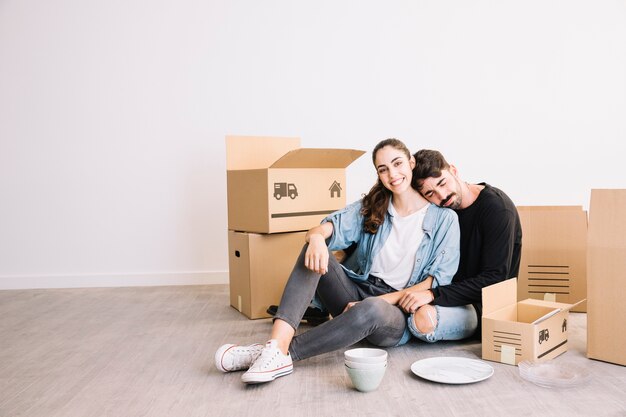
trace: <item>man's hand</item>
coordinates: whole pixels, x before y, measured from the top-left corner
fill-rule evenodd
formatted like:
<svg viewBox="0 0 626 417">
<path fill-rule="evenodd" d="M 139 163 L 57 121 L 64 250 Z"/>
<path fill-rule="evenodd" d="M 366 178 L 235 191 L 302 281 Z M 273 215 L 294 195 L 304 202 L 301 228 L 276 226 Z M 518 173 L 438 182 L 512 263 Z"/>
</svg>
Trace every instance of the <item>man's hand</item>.
<svg viewBox="0 0 626 417">
<path fill-rule="evenodd" d="M 432 291 L 428 290 L 422 290 L 420 291 L 407 291 L 402 297 L 398 303 L 398 306 L 405 312 L 410 314 L 415 312 L 418 308 L 431 302 L 434 298 Z"/>
</svg>

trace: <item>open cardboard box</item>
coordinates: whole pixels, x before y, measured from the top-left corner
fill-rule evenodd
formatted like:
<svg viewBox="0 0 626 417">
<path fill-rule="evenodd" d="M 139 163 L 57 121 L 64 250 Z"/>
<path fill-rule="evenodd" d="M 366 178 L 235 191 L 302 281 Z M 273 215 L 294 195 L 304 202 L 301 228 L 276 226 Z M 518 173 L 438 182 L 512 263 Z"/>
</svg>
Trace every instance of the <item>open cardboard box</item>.
<svg viewBox="0 0 626 417">
<path fill-rule="evenodd" d="M 228 229 L 233 230 L 259 233 L 271 233 L 307 230 L 319 224 L 324 217 L 346 205 L 346 183 L 345 168 L 366 152 L 360 150 L 346 149 L 316 149 L 300 148 L 300 138 L 287 138 L 240 136 L 226 136 L 227 172 Z"/>
<path fill-rule="evenodd" d="M 623 328 L 626 317 L 626 304 L 624 300 L 624 291 L 626 287 L 626 189 L 592 189 L 591 195 L 588 242 L 588 273 L 587 344 L 587 357 L 626 366 L 626 333 Z"/>
<path fill-rule="evenodd" d="M 561 303 L 541 300 L 529 299 L 517 302 L 517 278 L 512 278 L 482 289 L 483 306 L 482 329 L 482 358 L 488 360 L 514 365 L 524 360 L 541 362 L 554 358 L 567 350 L 567 322 L 569 310 L 578 303 L 574 304 Z"/>
<path fill-rule="evenodd" d="M 518 300 L 529 298 L 566 303 L 573 303 L 587 297 L 587 215 L 581 206 L 517 206 L 522 226 L 523 236 L 520 269 L 518 279 Z M 586 301 L 575 306 L 571 311 L 586 312 Z"/>
</svg>

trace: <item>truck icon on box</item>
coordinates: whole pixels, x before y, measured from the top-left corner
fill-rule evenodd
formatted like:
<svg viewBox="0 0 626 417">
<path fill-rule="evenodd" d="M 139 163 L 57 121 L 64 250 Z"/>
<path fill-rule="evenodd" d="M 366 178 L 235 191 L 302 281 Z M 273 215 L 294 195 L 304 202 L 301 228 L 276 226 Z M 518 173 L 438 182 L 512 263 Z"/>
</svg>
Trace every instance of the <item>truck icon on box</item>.
<svg viewBox="0 0 626 417">
<path fill-rule="evenodd" d="M 295 184 L 291 183 L 282 182 L 280 183 L 274 183 L 274 197 L 278 200 L 288 195 L 291 199 L 295 199 L 298 195 L 298 192 Z"/>
</svg>

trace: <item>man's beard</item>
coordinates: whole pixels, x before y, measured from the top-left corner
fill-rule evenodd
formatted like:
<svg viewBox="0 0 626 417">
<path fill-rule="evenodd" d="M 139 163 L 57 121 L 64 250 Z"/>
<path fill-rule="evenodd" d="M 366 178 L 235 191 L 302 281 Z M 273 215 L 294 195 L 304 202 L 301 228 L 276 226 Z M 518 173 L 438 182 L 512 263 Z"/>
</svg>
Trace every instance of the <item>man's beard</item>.
<svg viewBox="0 0 626 417">
<path fill-rule="evenodd" d="M 457 184 L 457 192 L 454 192 L 450 194 L 441 202 L 440 206 L 444 208 L 449 208 L 454 210 L 459 209 L 462 203 L 462 194 L 461 185 L 459 181 L 455 177 L 455 181 Z M 447 206 L 445 206 L 452 198 L 457 197 L 452 203 L 451 205 Z"/>
</svg>

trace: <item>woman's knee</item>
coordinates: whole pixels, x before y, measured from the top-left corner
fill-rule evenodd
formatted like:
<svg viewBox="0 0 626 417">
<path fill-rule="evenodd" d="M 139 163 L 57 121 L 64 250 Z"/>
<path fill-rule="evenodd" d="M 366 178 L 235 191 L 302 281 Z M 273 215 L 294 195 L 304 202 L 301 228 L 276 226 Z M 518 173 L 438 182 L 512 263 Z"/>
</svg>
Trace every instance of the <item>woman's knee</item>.
<svg viewBox="0 0 626 417">
<path fill-rule="evenodd" d="M 359 303 L 363 311 L 363 315 L 367 316 L 371 319 L 384 316 L 386 310 L 390 307 L 389 303 L 378 297 L 368 297 L 363 300 Z"/>
<path fill-rule="evenodd" d="M 350 310 L 354 310 L 353 312 L 355 320 L 365 325 L 370 325 L 375 326 L 383 323 L 385 316 L 385 310 L 391 305 L 378 297 L 370 297 L 361 301 L 351 308 Z"/>
<path fill-rule="evenodd" d="M 380 298 L 376 297 L 370 297 L 361 302 L 363 305 L 364 314 L 362 314 L 362 318 L 366 325 L 370 327 L 371 333 L 365 338 L 371 343 L 378 346 L 386 347 L 395 346 L 401 339 L 406 328 L 406 317 L 398 307 L 392 305 Z"/>
</svg>

